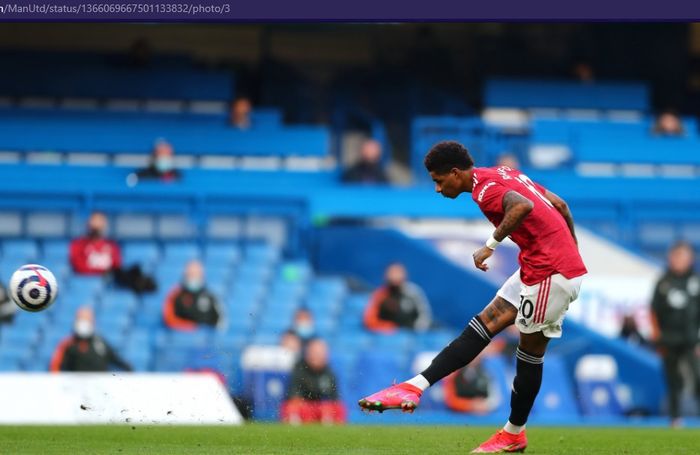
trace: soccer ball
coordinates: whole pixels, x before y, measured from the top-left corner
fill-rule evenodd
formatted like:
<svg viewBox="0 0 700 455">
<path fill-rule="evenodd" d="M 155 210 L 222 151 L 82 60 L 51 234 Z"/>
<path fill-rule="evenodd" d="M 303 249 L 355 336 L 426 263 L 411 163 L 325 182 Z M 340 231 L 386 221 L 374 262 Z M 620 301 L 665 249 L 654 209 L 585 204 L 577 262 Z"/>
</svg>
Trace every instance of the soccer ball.
<svg viewBox="0 0 700 455">
<path fill-rule="evenodd" d="M 9 288 L 12 299 L 21 309 L 31 312 L 38 312 L 47 309 L 54 301 L 58 293 L 58 286 L 55 278 L 52 272 L 45 267 L 35 264 L 26 264 L 15 271 L 10 279 Z"/>
</svg>

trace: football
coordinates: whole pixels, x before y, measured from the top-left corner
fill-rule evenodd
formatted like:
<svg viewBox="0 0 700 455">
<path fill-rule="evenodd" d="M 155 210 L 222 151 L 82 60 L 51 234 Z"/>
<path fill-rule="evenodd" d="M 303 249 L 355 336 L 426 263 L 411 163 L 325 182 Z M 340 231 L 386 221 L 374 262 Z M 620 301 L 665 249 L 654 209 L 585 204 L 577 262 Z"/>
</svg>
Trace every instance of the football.
<svg viewBox="0 0 700 455">
<path fill-rule="evenodd" d="M 22 266 L 14 272 L 10 280 L 9 287 L 10 293 L 13 300 L 21 309 L 32 312 L 38 312 L 47 309 L 54 301 L 58 293 L 58 284 L 52 272 L 45 267 L 35 264 L 28 264 Z"/>
</svg>

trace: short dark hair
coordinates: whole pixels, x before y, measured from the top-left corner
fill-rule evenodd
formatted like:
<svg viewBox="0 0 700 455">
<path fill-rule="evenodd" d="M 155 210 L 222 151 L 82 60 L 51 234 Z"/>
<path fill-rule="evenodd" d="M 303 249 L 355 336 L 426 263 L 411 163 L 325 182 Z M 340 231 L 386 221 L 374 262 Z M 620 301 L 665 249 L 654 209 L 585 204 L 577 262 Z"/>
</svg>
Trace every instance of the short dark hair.
<svg viewBox="0 0 700 455">
<path fill-rule="evenodd" d="M 454 168 L 462 170 L 466 170 L 474 166 L 474 162 L 468 150 L 461 143 L 454 141 L 443 141 L 434 145 L 427 154 L 424 160 L 424 164 L 428 172 L 434 172 L 438 174 L 446 174 Z"/>
</svg>

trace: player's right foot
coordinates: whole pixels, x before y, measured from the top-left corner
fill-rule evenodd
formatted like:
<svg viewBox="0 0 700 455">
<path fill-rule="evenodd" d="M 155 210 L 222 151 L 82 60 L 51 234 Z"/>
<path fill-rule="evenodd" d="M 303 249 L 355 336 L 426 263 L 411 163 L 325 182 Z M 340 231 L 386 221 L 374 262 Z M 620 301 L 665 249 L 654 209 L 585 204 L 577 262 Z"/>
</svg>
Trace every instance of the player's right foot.
<svg viewBox="0 0 700 455">
<path fill-rule="evenodd" d="M 418 405 L 423 391 L 419 388 L 407 383 L 399 383 L 362 399 L 358 403 L 362 410 L 383 412 L 388 409 L 400 409 L 404 412 L 412 413 Z"/>
<path fill-rule="evenodd" d="M 502 429 L 501 429 L 490 438 L 470 453 L 501 453 L 524 452 L 527 446 L 527 438 L 524 430 L 517 435 L 509 433 Z"/>
</svg>

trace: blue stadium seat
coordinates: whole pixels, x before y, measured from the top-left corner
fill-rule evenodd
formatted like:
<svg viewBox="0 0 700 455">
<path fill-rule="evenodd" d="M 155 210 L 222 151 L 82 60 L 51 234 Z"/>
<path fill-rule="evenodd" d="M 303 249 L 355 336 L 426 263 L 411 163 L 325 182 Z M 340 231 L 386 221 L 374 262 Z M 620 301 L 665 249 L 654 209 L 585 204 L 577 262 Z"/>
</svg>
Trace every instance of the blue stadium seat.
<svg viewBox="0 0 700 455">
<path fill-rule="evenodd" d="M 155 242 L 150 241 L 138 242 L 133 241 L 129 242 L 124 242 L 122 249 L 122 260 L 126 267 L 135 264 L 149 265 L 153 264 L 158 260 L 160 253 L 158 246 Z"/>
<path fill-rule="evenodd" d="M 96 295 L 94 294 L 103 290 L 105 286 L 105 280 L 100 276 L 81 275 L 73 274 L 68 278 L 69 286 L 69 293 L 79 293 L 82 295 Z"/>
<path fill-rule="evenodd" d="M 204 258 L 207 264 L 215 264 L 230 265 L 238 263 L 241 257 L 241 252 L 240 247 L 237 243 L 227 242 L 209 242 L 205 245 L 204 254 Z"/>
<path fill-rule="evenodd" d="M 27 236 L 38 238 L 58 238 L 65 237 L 69 232 L 68 230 L 70 221 L 68 215 L 61 213 L 54 213 L 39 212 L 35 213 L 31 213 L 27 215 L 25 232 Z"/>
<path fill-rule="evenodd" d="M 57 261 L 61 260 L 67 263 L 69 255 L 69 248 L 70 242 L 67 240 L 45 240 L 42 245 L 42 249 L 44 258 L 52 260 Z"/>
<path fill-rule="evenodd" d="M 199 247 L 196 243 L 190 242 L 171 242 L 163 244 L 164 255 L 163 256 L 164 260 L 169 262 L 173 261 L 177 261 L 181 263 L 194 259 L 199 259 L 201 256 L 201 252 Z"/>
<path fill-rule="evenodd" d="M 36 262 L 39 257 L 39 250 L 35 241 L 31 240 L 6 240 L 3 242 L 2 249 L 3 261 L 7 261 L 11 260 L 16 261 L 18 266 L 24 263 L 29 263 Z"/>
<path fill-rule="evenodd" d="M 100 305 L 97 307 L 102 311 L 112 311 L 110 312 L 121 310 L 125 313 L 128 313 L 135 309 L 139 304 L 137 297 L 132 292 L 112 290 L 104 293 L 100 300 Z"/>
<path fill-rule="evenodd" d="M 533 415 L 551 416 L 555 415 L 562 418 L 574 418 L 580 415 L 577 404 L 572 382 L 563 358 L 555 353 L 548 353 L 546 360 L 546 368 L 544 369 L 542 385 L 533 409 Z"/>
</svg>

